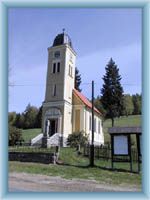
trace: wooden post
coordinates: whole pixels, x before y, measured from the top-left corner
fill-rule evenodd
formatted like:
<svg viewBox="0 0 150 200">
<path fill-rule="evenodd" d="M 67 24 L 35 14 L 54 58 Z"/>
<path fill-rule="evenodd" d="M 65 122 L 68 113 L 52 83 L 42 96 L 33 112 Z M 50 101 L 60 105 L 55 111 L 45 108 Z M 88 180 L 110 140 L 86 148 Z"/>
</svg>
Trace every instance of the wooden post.
<svg viewBox="0 0 150 200">
<path fill-rule="evenodd" d="M 131 136 L 129 134 L 128 139 L 128 152 L 129 150 L 128 154 L 129 152 L 130 162 L 130 171 L 132 172 L 133 171 L 132 164 L 132 153 L 131 149 L 132 151 L 131 146 Z"/>
<path fill-rule="evenodd" d="M 140 140 L 139 135 L 136 134 L 137 145 L 137 149 L 138 159 L 138 174 L 140 171 L 140 153 L 141 155 L 140 150 Z"/>
<path fill-rule="evenodd" d="M 92 141 L 90 147 L 90 166 L 93 167 L 94 165 L 94 81 L 92 81 Z"/>
<path fill-rule="evenodd" d="M 115 136 L 111 135 L 111 164 L 112 170 L 114 166 L 113 167 L 113 162 L 114 148 L 114 137 Z"/>
</svg>

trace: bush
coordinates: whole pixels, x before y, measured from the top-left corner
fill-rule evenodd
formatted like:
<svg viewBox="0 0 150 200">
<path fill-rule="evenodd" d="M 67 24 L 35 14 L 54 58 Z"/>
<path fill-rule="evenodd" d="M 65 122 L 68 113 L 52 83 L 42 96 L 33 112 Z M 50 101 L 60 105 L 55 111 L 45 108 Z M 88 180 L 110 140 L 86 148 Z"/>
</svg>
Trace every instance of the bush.
<svg viewBox="0 0 150 200">
<path fill-rule="evenodd" d="M 86 134 L 82 131 L 80 132 L 75 132 L 69 135 L 67 139 L 67 145 L 69 145 L 71 147 L 78 147 L 80 144 L 81 147 L 85 146 L 88 142 L 88 138 Z"/>
<path fill-rule="evenodd" d="M 13 146 L 17 144 L 17 142 L 20 142 L 20 144 L 23 140 L 22 133 L 21 129 L 19 129 L 13 126 L 9 125 L 9 146 Z"/>
</svg>

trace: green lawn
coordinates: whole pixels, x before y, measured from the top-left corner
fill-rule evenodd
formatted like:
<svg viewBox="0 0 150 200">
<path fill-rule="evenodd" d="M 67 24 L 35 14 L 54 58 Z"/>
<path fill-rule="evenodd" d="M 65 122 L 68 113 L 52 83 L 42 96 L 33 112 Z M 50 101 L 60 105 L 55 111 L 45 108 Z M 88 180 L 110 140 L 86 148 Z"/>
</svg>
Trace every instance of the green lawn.
<svg viewBox="0 0 150 200">
<path fill-rule="evenodd" d="M 100 160 L 95 160 L 95 168 L 88 167 L 89 163 L 89 157 L 83 157 L 82 155 L 78 156 L 75 149 L 67 148 L 61 148 L 60 153 L 60 159 L 63 163 L 60 165 L 51 165 L 32 163 L 26 163 L 10 161 L 9 164 L 9 171 L 24 172 L 38 174 L 43 174 L 51 176 L 59 176 L 70 179 L 74 178 L 89 179 L 93 179 L 99 181 L 100 183 L 123 184 L 129 184 L 134 185 L 141 186 L 141 174 L 132 173 L 115 170 L 115 171 L 110 170 L 111 166 L 111 162 L 109 160 L 107 161 Z M 115 126 L 141 126 L 141 116 L 130 116 L 128 117 L 123 117 L 115 119 Z M 29 129 L 27 130 L 23 130 L 23 136 L 26 142 L 27 142 L 31 139 L 37 135 L 41 133 L 41 129 Z M 108 127 L 111 127 L 111 121 L 107 119 L 104 123 L 105 142 L 109 141 L 109 136 L 107 131 Z M 129 171 L 130 167 L 129 163 L 114 163 L 115 168 L 120 169 L 125 169 Z M 137 169 L 137 164 L 133 162 L 133 168 L 135 172 Z"/>
<path fill-rule="evenodd" d="M 116 171 L 112 171 L 108 169 L 103 169 L 99 167 L 106 167 L 110 168 L 110 162 L 100 160 L 96 160 L 95 163 L 95 167 L 91 168 L 90 166 L 89 168 L 89 158 L 83 157 L 82 155 L 78 156 L 76 151 L 74 150 L 76 149 L 68 148 L 61 148 L 60 153 L 60 159 L 64 162 L 60 165 L 55 165 L 51 164 L 51 165 L 32 163 L 26 163 L 10 161 L 9 164 L 9 169 L 12 173 L 13 171 L 18 172 L 22 172 L 38 174 L 42 174 L 52 176 L 58 176 L 69 179 L 75 178 L 86 179 L 91 180 L 91 179 L 99 181 L 101 183 L 115 184 L 119 185 L 122 184 L 126 184 L 137 185 L 139 188 L 141 185 L 141 174 L 138 174 L 126 172 Z M 126 164 L 125 168 L 129 170 L 129 164 Z M 118 167 L 121 168 L 121 166 Z"/>
<path fill-rule="evenodd" d="M 117 126 L 140 126 L 141 124 L 141 116 L 139 115 L 135 115 L 126 117 L 115 118 L 115 122 L 114 125 Z M 31 138 L 32 139 L 33 138 L 42 132 L 41 129 L 24 129 L 26 130 L 22 130 L 23 140 L 24 138 L 25 142 L 29 142 Z M 110 137 L 108 133 L 108 128 L 111 127 L 111 120 L 109 119 L 107 120 L 105 120 L 103 124 L 103 128 L 104 132 L 105 142 L 109 142 L 110 141 Z"/>
<path fill-rule="evenodd" d="M 134 115 L 126 117 L 124 116 L 119 118 L 115 118 L 114 122 L 114 126 L 119 127 L 126 127 L 137 126 L 141 126 L 141 115 Z M 110 142 L 110 135 L 108 133 L 108 128 L 112 127 L 112 123 L 110 119 L 106 120 L 105 120 L 103 124 L 104 135 L 104 139 L 105 143 Z M 135 141 L 135 136 L 132 136 L 132 140 Z"/>
<path fill-rule="evenodd" d="M 24 141 L 28 143 L 31 139 L 35 137 L 42 132 L 41 129 L 22 129 L 22 134 Z"/>
</svg>

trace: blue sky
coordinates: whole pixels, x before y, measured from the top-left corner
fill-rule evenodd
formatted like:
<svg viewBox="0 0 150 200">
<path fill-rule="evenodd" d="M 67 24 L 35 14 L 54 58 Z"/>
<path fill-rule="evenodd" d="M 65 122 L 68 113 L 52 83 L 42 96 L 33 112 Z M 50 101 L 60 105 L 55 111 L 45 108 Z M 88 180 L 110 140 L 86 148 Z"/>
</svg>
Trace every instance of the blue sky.
<svg viewBox="0 0 150 200">
<path fill-rule="evenodd" d="M 135 94 L 136 93 L 141 93 L 142 49 L 142 9 L 128 9 L 122 8 L 114 9 L 105 9 L 100 8 L 96 9 L 92 8 L 87 9 L 71 8 L 62 9 L 54 8 L 49 9 L 43 8 L 34 9 L 32 8 L 10 8 L 8 18 L 8 31 L 9 53 L 9 67 L 11 68 L 10 77 L 10 82 L 15 85 L 9 88 L 9 111 L 23 112 L 29 102 L 30 104 L 39 107 L 44 100 L 48 57 L 47 48 L 51 46 L 56 35 L 62 32 L 63 27 L 72 39 L 73 46 L 77 54 L 77 61 L 76 65 L 81 73 L 82 81 L 81 90 L 89 99 L 91 96 L 91 85 L 89 84 L 93 79 L 95 82 L 95 97 L 99 94 L 103 83 L 102 78 L 105 73 L 105 67 L 111 56 L 118 66 L 120 74 L 122 78 L 122 84 L 125 93 Z"/>
</svg>

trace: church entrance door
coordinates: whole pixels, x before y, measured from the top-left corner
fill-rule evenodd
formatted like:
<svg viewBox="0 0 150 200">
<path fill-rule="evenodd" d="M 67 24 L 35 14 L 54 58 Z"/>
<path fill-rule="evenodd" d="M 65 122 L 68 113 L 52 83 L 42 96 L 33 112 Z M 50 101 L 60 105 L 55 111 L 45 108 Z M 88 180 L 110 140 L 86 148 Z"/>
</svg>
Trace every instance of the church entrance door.
<svg viewBox="0 0 150 200">
<path fill-rule="evenodd" d="M 49 129 L 50 133 L 49 136 L 50 134 L 50 137 L 56 133 L 57 133 L 57 121 L 59 120 L 55 119 L 50 119 L 50 131 Z"/>
</svg>

